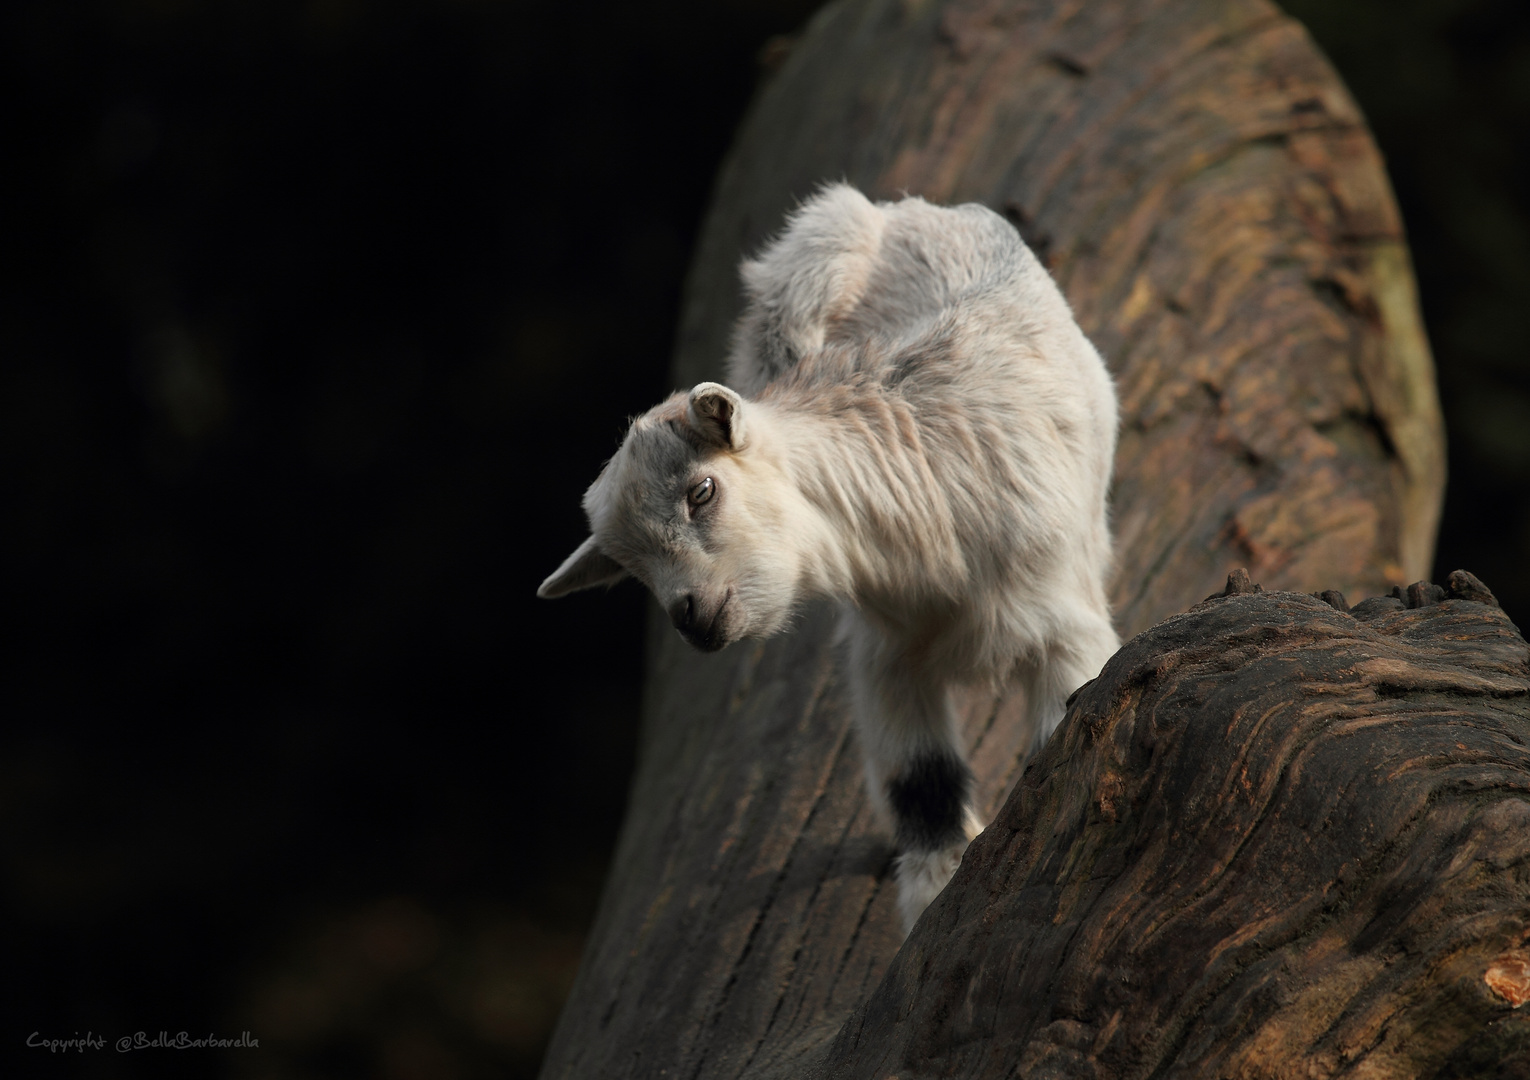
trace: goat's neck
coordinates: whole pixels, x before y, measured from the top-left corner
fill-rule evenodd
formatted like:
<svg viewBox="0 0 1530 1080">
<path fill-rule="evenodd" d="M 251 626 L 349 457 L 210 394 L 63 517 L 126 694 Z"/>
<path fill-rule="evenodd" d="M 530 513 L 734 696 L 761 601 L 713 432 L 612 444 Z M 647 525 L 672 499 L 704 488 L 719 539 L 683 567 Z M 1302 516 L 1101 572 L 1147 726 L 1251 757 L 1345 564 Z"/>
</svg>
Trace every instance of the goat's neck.
<svg viewBox="0 0 1530 1080">
<path fill-rule="evenodd" d="M 933 600 L 959 586 L 964 564 L 945 492 L 926 457 L 923 438 L 913 406 L 896 395 L 848 386 L 836 386 L 760 402 L 774 464 L 802 500 L 808 556 L 804 568 L 805 584 L 814 591 L 871 603 L 920 591 Z"/>
</svg>

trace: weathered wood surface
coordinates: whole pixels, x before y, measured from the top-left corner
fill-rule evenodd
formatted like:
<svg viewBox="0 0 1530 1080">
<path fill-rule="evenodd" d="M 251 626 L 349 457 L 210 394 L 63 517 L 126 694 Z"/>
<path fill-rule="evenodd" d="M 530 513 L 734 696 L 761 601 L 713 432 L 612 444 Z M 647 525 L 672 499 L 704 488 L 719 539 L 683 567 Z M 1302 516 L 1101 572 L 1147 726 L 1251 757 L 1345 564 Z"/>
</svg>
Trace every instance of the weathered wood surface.
<svg viewBox="0 0 1530 1080">
<path fill-rule="evenodd" d="M 1122 632 L 1132 634 L 1204 597 L 1234 565 L 1251 565 L 1266 587 L 1369 595 L 1427 574 L 1443 478 L 1443 444 L 1430 364 L 1397 215 L 1379 159 L 1352 101 L 1299 26 L 1262 0 L 844 0 L 821 11 L 756 103 L 723 170 L 686 290 L 674 383 L 717 377 L 739 301 L 735 267 L 817 183 L 843 177 L 881 198 L 907 191 L 941 202 L 977 200 L 1008 213 L 1048 263 L 1118 380 L 1124 416 L 1114 501 L 1121 565 L 1113 596 Z M 825 611 L 810 612 L 791 636 L 701 657 L 655 619 L 639 766 L 615 863 L 577 982 L 543 1068 L 545 1077 L 796 1077 L 878 985 L 900 943 L 888 870 L 890 840 L 868 813 Z M 962 712 L 986 811 L 995 812 L 1023 765 L 1019 702 L 973 695 Z"/>
<path fill-rule="evenodd" d="M 1078 697 L 1068 719 L 912 934 L 881 985 L 836 1041 L 823 1074 L 829 1077 L 1332 1077 L 1530 1076 L 1530 980 L 1530 648 L 1498 607 L 1459 598 L 1409 610 L 1400 599 L 1373 599 L 1344 614 L 1302 593 L 1252 593 L 1211 600 L 1132 639 Z"/>
</svg>

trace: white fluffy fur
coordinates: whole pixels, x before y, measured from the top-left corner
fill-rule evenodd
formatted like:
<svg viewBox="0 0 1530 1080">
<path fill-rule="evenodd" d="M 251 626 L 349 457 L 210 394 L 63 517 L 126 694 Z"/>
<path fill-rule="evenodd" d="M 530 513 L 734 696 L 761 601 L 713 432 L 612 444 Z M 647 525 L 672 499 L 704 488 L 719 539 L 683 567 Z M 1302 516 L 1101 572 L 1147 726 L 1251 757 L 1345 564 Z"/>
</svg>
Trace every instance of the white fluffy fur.
<svg viewBox="0 0 1530 1080">
<path fill-rule="evenodd" d="M 1110 377 L 1052 280 L 1008 223 L 980 205 L 939 208 L 916 198 L 875 205 L 849 186 L 828 186 L 791 216 L 783 235 L 741 268 L 748 302 L 728 360 L 728 387 L 706 382 L 637 418 L 622 446 L 584 497 L 593 535 L 539 590 L 550 597 L 633 573 L 651 589 L 689 641 L 704 649 L 778 632 L 804 600 L 827 596 L 843 603 L 851 688 L 871 796 L 889 816 L 888 785 L 920 754 L 957 753 L 950 689 L 957 684 L 1023 682 L 1039 739 L 1056 728 L 1067 694 L 1095 675 L 1117 645 L 1104 591 L 1112 552 L 1105 503 L 1116 439 L 1116 402 Z M 962 834 L 936 850 L 906 850 L 898 862 L 900 905 L 909 925 L 948 880 L 978 825 L 968 807 Z M 696 506 L 687 495 L 710 476 L 712 496 Z"/>
</svg>

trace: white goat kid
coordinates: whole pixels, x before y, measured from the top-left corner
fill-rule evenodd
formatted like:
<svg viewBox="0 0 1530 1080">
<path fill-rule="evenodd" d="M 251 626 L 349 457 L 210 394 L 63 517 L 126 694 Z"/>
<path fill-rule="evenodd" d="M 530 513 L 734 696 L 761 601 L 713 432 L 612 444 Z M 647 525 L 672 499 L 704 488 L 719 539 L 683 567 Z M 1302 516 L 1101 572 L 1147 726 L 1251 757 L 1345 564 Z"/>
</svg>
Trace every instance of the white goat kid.
<svg viewBox="0 0 1530 1080">
<path fill-rule="evenodd" d="M 950 879 L 969 841 L 982 829 L 972 807 L 972 776 L 957 741 L 951 695 L 954 685 L 1022 683 L 1039 743 L 1058 725 L 1069 693 L 1094 676 L 1118 645 L 1104 591 L 1112 554 L 1106 505 L 1118 417 L 1111 379 L 1050 277 L 1005 219 L 978 205 L 938 208 L 916 198 L 875 205 L 850 186 L 827 187 L 790 216 L 783 234 L 741 269 L 748 301 L 727 363 L 730 387 L 706 381 L 634 420 L 623 443 L 583 498 L 592 534 L 541 587 L 549 598 L 634 575 L 654 593 L 685 640 L 705 652 L 783 630 L 804 600 L 826 596 L 842 602 L 852 698 L 870 795 L 890 822 L 901 851 L 895 871 L 906 930 Z"/>
</svg>

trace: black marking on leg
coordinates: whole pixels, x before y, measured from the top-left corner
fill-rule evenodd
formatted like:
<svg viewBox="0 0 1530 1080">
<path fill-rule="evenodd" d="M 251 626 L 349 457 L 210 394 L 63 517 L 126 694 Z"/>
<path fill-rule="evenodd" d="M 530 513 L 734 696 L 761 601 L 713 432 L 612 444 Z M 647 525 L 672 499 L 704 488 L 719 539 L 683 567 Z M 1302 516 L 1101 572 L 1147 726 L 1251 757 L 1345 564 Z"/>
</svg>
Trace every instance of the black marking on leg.
<svg viewBox="0 0 1530 1080">
<path fill-rule="evenodd" d="M 914 757 L 887 784 L 887 793 L 896 821 L 896 840 L 901 850 L 935 851 L 965 838 L 965 817 L 973 781 L 972 773 L 965 763 L 949 753 L 933 752 Z"/>
</svg>

